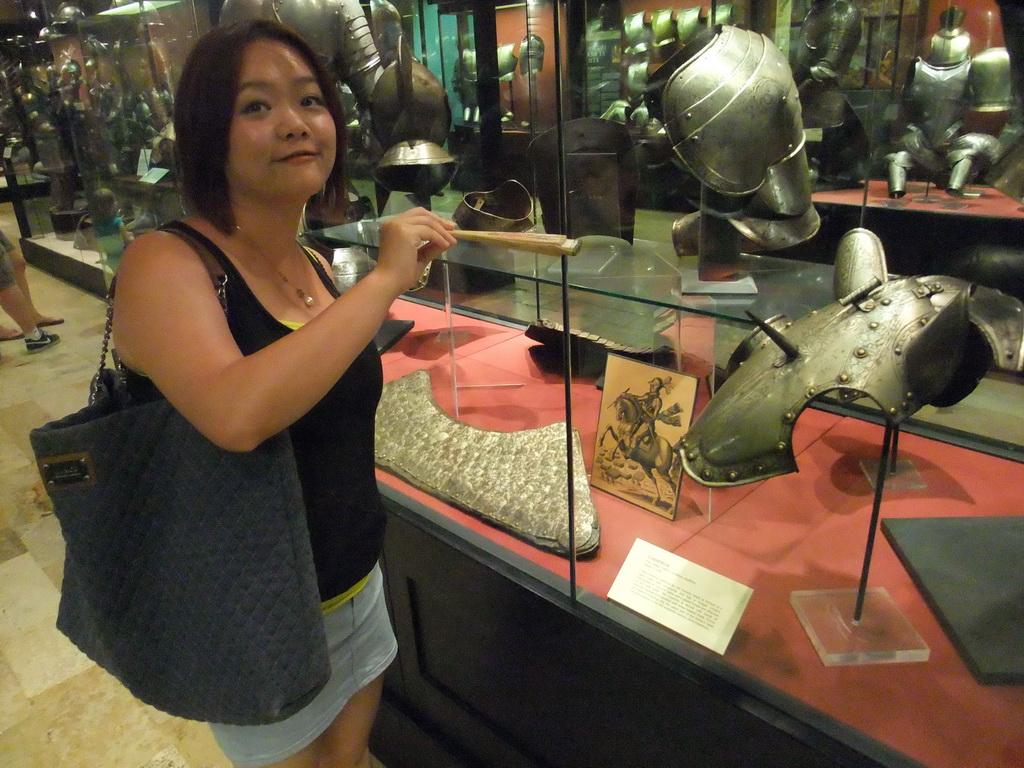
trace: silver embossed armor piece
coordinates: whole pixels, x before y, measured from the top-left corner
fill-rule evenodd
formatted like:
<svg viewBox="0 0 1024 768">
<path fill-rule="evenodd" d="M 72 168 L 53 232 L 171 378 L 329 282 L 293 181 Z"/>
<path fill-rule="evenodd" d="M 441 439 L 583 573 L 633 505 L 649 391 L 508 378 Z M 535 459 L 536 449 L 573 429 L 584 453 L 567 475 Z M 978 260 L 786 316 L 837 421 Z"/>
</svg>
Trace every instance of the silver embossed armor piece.
<svg viewBox="0 0 1024 768">
<path fill-rule="evenodd" d="M 731 271 L 727 258 L 719 267 L 704 269 L 709 254 L 700 248 L 699 229 L 707 224 L 706 215 L 727 220 L 743 239 L 736 241 L 735 260 L 741 247 L 761 252 L 800 243 L 817 233 L 820 221 L 811 201 L 811 189 L 797 89 L 785 57 L 765 36 L 729 25 L 695 39 L 665 65 L 677 67 L 666 80 L 660 100 L 664 126 L 678 161 L 702 183 L 719 195 L 711 205 L 707 195 L 701 213 L 682 217 L 673 225 L 673 244 L 678 256 L 701 254 L 701 279 L 722 279 L 714 275 Z"/>
<path fill-rule="evenodd" d="M 514 432 L 497 432 L 476 428 L 449 417 L 432 398 L 429 372 L 419 371 L 385 384 L 377 414 L 376 431 L 376 463 L 427 492 L 545 550 L 564 556 L 570 555 L 566 474 L 566 432 L 564 423 Z M 573 434 L 576 556 L 592 555 L 599 547 L 600 531 L 577 434 Z"/>
<path fill-rule="evenodd" d="M 688 169 L 702 182 L 716 190 L 730 195 L 742 195 L 754 192 L 763 184 L 768 168 L 803 150 L 803 134 L 797 89 L 786 59 L 768 38 L 758 33 L 727 26 L 722 28 L 705 47 L 675 70 L 666 82 L 662 97 L 663 121 L 676 153 Z"/>
<path fill-rule="evenodd" d="M 842 292 L 862 280 L 866 280 L 832 304 L 793 323 L 782 317 L 773 318 L 741 344 L 729 366 L 733 372 L 685 436 L 681 450 L 685 471 L 698 482 L 711 486 L 731 486 L 757 481 L 797 470 L 792 444 L 793 427 L 802 410 L 815 398 L 828 393 L 848 403 L 865 397 L 879 406 L 889 423 L 899 424 L 926 404 L 948 406 L 969 395 L 993 361 L 1001 368 L 1019 372 L 1024 366 L 1024 307 L 1018 299 L 947 276 L 888 278 L 881 244 L 871 232 L 858 229 L 844 235 L 836 259 L 835 291 Z"/>
</svg>

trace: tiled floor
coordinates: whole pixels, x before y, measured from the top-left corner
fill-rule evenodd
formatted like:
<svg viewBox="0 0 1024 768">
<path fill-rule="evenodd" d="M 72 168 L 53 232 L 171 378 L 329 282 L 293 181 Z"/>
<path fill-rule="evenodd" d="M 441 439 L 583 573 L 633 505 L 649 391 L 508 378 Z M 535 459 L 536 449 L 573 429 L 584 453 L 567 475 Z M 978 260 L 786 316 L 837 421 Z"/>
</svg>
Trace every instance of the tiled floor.
<svg viewBox="0 0 1024 768">
<path fill-rule="evenodd" d="M 0 344 L 0 765 L 8 768 L 226 768 L 231 764 L 221 755 L 205 725 L 172 718 L 136 701 L 121 685 L 76 650 L 54 627 L 63 565 L 63 543 L 34 466 L 28 440 L 29 429 L 85 405 L 89 380 L 97 365 L 105 310 L 102 301 L 31 267 L 29 279 L 37 305 L 46 312 L 64 316 L 67 323 L 54 329 L 63 338 L 60 346 L 29 357 L 20 341 Z M 0 206 L 0 226 L 13 235 L 18 229 L 6 215 L 10 206 Z M 11 325 L 7 316 L 0 316 L 0 322 Z"/>
</svg>

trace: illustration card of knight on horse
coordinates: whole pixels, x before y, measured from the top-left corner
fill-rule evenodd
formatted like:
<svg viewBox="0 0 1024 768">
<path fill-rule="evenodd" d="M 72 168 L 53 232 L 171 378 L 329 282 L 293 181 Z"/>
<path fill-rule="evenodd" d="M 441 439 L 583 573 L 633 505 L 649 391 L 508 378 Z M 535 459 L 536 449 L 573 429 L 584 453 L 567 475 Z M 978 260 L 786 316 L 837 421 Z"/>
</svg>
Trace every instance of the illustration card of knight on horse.
<svg viewBox="0 0 1024 768">
<path fill-rule="evenodd" d="M 693 414 L 698 383 L 696 377 L 616 355 L 609 355 L 606 372 L 591 484 L 650 511 L 671 519 L 675 517 L 681 478 L 681 461 L 678 450 L 681 439 L 689 427 Z"/>
</svg>

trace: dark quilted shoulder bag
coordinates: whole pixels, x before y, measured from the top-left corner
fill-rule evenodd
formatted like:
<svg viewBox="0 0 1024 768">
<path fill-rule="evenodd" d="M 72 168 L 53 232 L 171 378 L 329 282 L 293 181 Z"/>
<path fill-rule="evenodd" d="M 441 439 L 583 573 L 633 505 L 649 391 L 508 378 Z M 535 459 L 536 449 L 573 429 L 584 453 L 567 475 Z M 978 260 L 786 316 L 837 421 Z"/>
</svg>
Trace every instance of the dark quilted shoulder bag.
<svg viewBox="0 0 1024 768">
<path fill-rule="evenodd" d="M 120 372 L 105 367 L 113 316 L 110 301 L 99 370 L 86 408 L 31 431 L 31 443 L 66 543 L 66 560 L 57 627 L 89 657 L 120 680 L 139 699 L 173 715 L 196 720 L 244 725 L 277 722 L 303 707 L 325 686 L 330 670 L 302 495 L 289 436 L 281 432 L 250 452 L 228 452 L 212 444 L 164 399 L 141 403 L 132 402 Z M 223 303 L 226 277 L 202 246 L 194 243 L 209 268 Z"/>
</svg>

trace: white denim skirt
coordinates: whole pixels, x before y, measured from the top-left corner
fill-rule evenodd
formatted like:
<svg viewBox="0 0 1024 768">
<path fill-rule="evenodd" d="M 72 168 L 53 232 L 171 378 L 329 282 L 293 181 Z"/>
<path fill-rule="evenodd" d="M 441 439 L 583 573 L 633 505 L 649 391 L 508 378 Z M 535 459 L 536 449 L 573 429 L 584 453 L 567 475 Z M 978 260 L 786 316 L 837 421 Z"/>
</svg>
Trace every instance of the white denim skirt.
<svg viewBox="0 0 1024 768">
<path fill-rule="evenodd" d="M 397 655 L 397 644 L 387 612 L 383 591 L 383 578 L 378 564 L 373 570 L 365 586 L 350 600 L 326 614 L 324 618 L 332 670 L 332 675 L 325 687 L 307 706 L 284 721 L 267 725 L 249 726 L 210 724 L 214 737 L 225 754 L 237 767 L 256 768 L 284 760 L 312 743 L 330 724 L 353 695 L 382 674 Z"/>
</svg>

